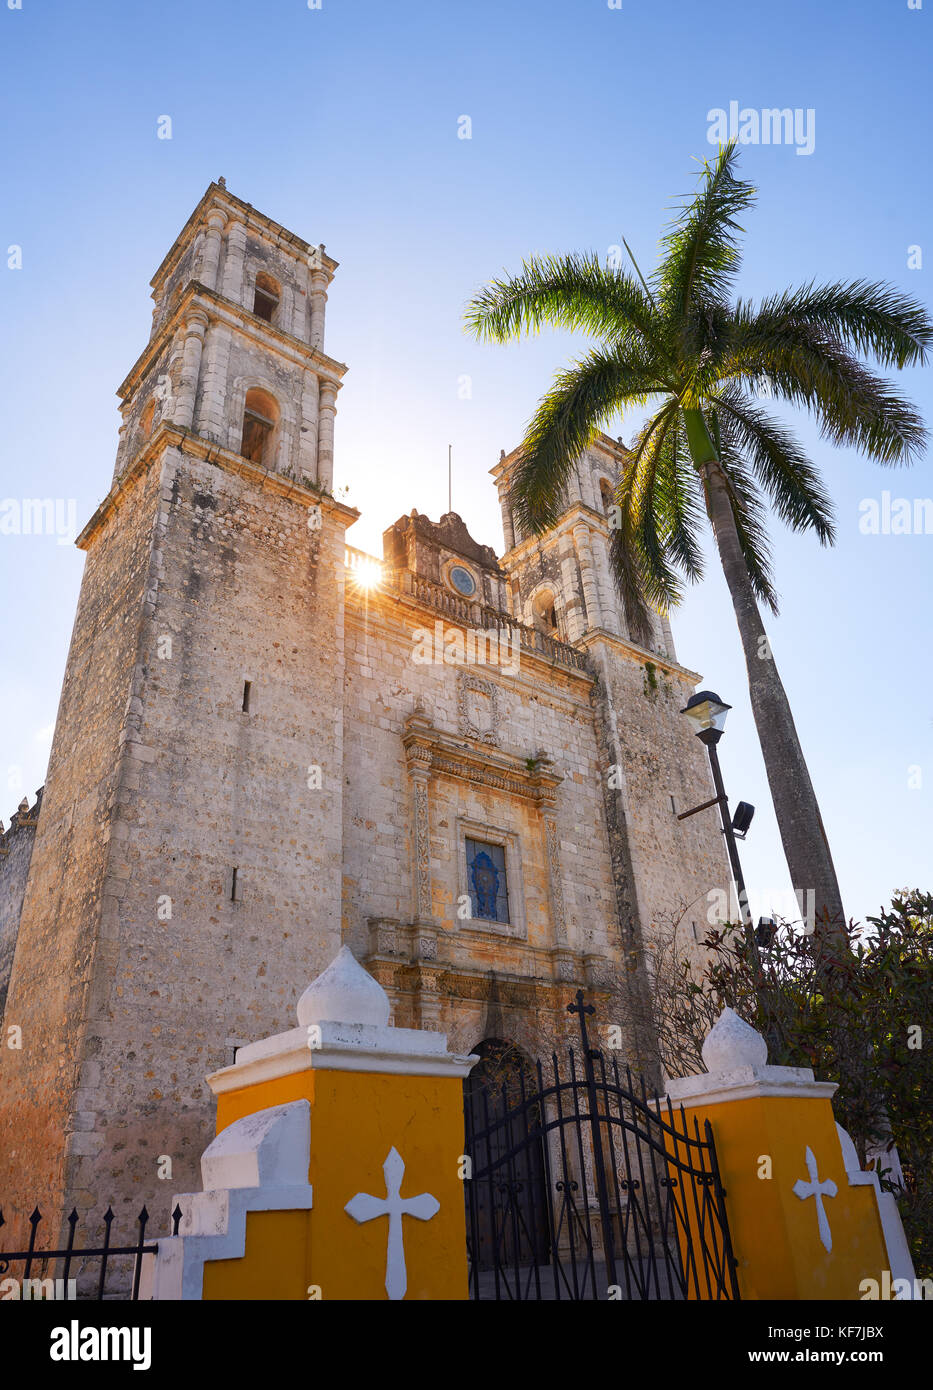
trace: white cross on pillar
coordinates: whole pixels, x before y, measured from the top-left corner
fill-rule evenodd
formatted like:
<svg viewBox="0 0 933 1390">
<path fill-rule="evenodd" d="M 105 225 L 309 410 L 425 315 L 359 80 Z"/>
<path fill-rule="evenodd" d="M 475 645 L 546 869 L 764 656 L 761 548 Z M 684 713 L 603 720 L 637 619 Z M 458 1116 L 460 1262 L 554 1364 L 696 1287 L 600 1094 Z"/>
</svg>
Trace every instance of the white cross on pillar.
<svg viewBox="0 0 933 1390">
<path fill-rule="evenodd" d="M 407 1273 L 405 1265 L 402 1220 L 403 1214 L 424 1221 L 431 1219 L 440 1210 L 440 1204 L 433 1195 L 426 1193 L 407 1199 L 401 1198 L 400 1189 L 405 1170 L 404 1162 L 396 1149 L 392 1147 L 383 1165 L 387 1197 L 383 1199 L 364 1193 L 359 1193 L 346 1204 L 345 1211 L 360 1224 L 384 1215 L 389 1217 L 385 1287 L 389 1300 L 402 1300 L 407 1289 Z"/>
<path fill-rule="evenodd" d="M 810 1181 L 797 1180 L 792 1190 L 799 1199 L 804 1200 L 811 1196 L 815 1197 L 818 1217 L 818 1228 L 821 1241 L 827 1252 L 832 1251 L 832 1238 L 827 1214 L 823 1205 L 823 1197 L 836 1197 L 838 1188 L 833 1180 L 827 1180 L 821 1183 L 818 1178 L 817 1160 L 808 1146 L 805 1151 L 806 1164 Z"/>
</svg>

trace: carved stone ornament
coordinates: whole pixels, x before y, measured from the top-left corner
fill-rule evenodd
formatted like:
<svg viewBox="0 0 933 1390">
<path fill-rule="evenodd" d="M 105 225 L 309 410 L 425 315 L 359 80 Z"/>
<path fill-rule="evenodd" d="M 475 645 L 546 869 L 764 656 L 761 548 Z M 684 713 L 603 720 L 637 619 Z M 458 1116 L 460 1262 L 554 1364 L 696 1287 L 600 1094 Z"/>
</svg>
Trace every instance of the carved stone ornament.
<svg viewBox="0 0 933 1390">
<path fill-rule="evenodd" d="M 496 747 L 499 742 L 499 730 L 500 718 L 498 704 L 499 691 L 495 683 L 470 673 L 460 672 L 458 676 L 458 726 L 461 736 L 479 740 Z"/>
<path fill-rule="evenodd" d="M 494 748 L 487 742 L 480 748 L 466 746 L 455 737 L 436 728 L 422 710 L 418 709 L 408 716 L 402 737 L 409 773 L 413 780 L 431 773 L 440 773 L 470 783 L 499 790 L 509 795 L 522 798 L 543 809 L 555 805 L 557 789 L 564 777 L 543 754 L 526 758 Z"/>
</svg>

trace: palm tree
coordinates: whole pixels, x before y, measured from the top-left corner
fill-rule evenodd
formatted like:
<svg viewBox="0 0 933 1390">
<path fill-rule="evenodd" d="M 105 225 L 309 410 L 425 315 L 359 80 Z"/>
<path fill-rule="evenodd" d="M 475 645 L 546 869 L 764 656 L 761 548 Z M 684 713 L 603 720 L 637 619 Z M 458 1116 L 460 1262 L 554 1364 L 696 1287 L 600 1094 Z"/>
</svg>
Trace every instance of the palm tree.
<svg viewBox="0 0 933 1390">
<path fill-rule="evenodd" d="M 558 374 L 527 429 L 510 499 L 522 530 L 536 534 L 556 523 L 568 474 L 597 431 L 625 411 L 650 409 L 619 482 L 612 511 L 612 562 L 634 641 L 650 641 L 652 608 L 663 613 L 680 600 L 684 580 L 698 581 L 703 573 L 701 538 L 704 517 L 709 520 L 731 595 L 746 660 L 753 711 L 790 875 L 798 896 L 810 889 L 822 929 L 838 936 L 846 922 L 831 853 L 786 693 L 768 643 L 759 605 L 778 612 L 766 530 L 767 503 L 794 530 L 812 529 L 824 545 L 834 541 L 831 501 L 819 475 L 790 430 L 759 404 L 763 394 L 807 409 L 833 444 L 851 445 L 884 466 L 911 462 L 925 442 L 925 428 L 913 406 L 861 360 L 869 356 L 886 368 L 924 363 L 933 338 L 933 324 L 921 304 L 890 286 L 860 280 L 784 291 L 756 305 L 729 297 L 740 265 L 737 217 L 755 200 L 755 188 L 737 177 L 734 141 L 703 165 L 698 186 L 662 237 L 660 263 L 649 279 L 600 262 L 593 254 L 532 258 L 514 278 L 493 281 L 469 303 L 466 326 L 480 340 L 500 342 L 549 326 L 592 334 L 600 344 Z"/>
</svg>

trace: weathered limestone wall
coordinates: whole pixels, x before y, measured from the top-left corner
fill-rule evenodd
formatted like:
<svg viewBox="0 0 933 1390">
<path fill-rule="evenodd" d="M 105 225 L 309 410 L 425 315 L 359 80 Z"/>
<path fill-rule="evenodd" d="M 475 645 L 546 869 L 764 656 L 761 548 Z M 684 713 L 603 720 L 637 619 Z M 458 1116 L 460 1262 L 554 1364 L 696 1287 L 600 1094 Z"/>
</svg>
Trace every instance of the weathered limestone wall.
<svg viewBox="0 0 933 1390">
<path fill-rule="evenodd" d="M 23 1026 L 23 1051 L 0 1051 L 4 1113 L 3 1209 L 37 1200 L 88 1207 L 110 1199 L 124 1231 L 145 1199 L 151 1208 L 181 1180 L 191 1181 L 211 1129 L 213 1107 L 203 1076 L 232 1060 L 234 1046 L 290 1025 L 295 988 L 320 971 L 340 946 L 341 739 L 343 513 L 324 500 L 321 526 L 308 526 L 314 493 L 244 477 L 168 447 L 160 461 L 132 479 L 93 533 L 15 960 L 5 1019 Z M 172 1159 L 171 1181 L 163 1187 L 156 1176 L 159 1155 Z M 20 1191 L 18 1155 L 28 1154 L 28 1191 Z M 249 710 L 243 711 L 245 682 L 250 681 Z"/>
<path fill-rule="evenodd" d="M 600 677 L 600 717 L 604 725 L 607 753 L 619 768 L 618 787 L 608 787 L 609 800 L 617 799 L 619 818 L 625 818 L 636 891 L 636 907 L 645 939 L 668 926 L 673 916 L 685 909 L 681 937 L 689 947 L 693 942 L 692 921 L 701 940 L 705 932 L 711 891 L 727 889 L 730 880 L 716 808 L 679 822 L 676 813 L 688 810 L 715 795 L 704 749 L 681 713 L 695 683 L 691 675 L 661 664 L 620 654 L 619 648 L 605 638 L 587 640 L 591 660 Z"/>
<path fill-rule="evenodd" d="M 150 339 L 157 337 L 176 308 L 185 288 L 192 278 L 196 278 L 200 248 L 199 242 L 195 238 L 184 248 L 159 288 L 159 292 L 154 305 Z"/>
<path fill-rule="evenodd" d="M 344 936 L 358 955 L 398 952 L 419 964 L 415 983 L 401 969 L 379 973 L 396 1003 L 397 1023 L 444 1028 L 459 1048 L 469 1048 L 486 1036 L 510 1036 L 535 1053 L 560 1033 L 569 980 L 620 988 L 621 964 L 635 927 L 647 940 L 653 928 L 696 899 L 698 925 L 710 890 L 725 883 L 725 862 L 715 820 L 677 822 L 669 800 L 674 794 L 678 811 L 707 798 L 709 778 L 679 711 L 692 683 L 658 673 L 655 690 L 643 665 L 618 651 L 594 653 L 599 682 L 523 656 L 517 675 L 489 665 L 465 667 L 416 663 L 414 629 L 433 626 L 436 615 L 373 594 L 351 599 L 348 614 L 345 763 Z M 419 913 L 416 888 L 415 794 L 403 746 L 407 717 L 420 705 L 430 724 L 468 749 L 477 742 L 463 733 L 463 682 L 465 674 L 496 686 L 492 747 L 528 759 L 543 749 L 562 775 L 553 808 L 557 834 L 549 844 L 542 811 L 521 797 L 432 771 L 427 785 L 431 909 Z M 460 847 L 466 832 L 485 839 L 483 826 L 501 834 L 515 847 L 508 869 L 512 923 L 508 927 L 458 920 L 457 898 L 468 891 Z M 426 1013 L 423 996 L 425 981 L 440 994 L 434 1013 Z M 503 983 L 500 1002 L 488 991 L 491 972 Z M 615 766 L 621 770 L 622 789 L 609 790 L 609 773 Z M 606 799 L 619 798 L 620 815 L 612 816 Z M 406 927 L 423 918 L 432 930 Z"/>
<path fill-rule="evenodd" d="M 0 837 L 0 1020 L 2 1020 L 32 853 L 38 814 L 41 805 L 42 789 L 40 789 L 33 807 L 28 807 L 28 801 L 13 815 L 10 826 Z"/>
<path fill-rule="evenodd" d="M 576 951 L 607 950 L 607 918 L 612 899 L 588 678 L 549 670 L 545 664 L 523 657 L 517 675 L 489 665 L 466 667 L 415 663 L 413 633 L 422 622 L 433 626 L 435 614 L 400 616 L 392 601 L 379 597 L 369 600 L 368 619 L 361 621 L 359 608 L 349 621 L 347 662 L 346 807 L 347 874 L 344 907 L 349 944 L 360 949 L 366 946 L 366 917 L 411 918 L 416 912 L 412 871 L 412 796 L 402 739 L 405 718 L 420 703 L 436 727 L 471 745 L 460 733 L 460 685 L 464 671 L 494 684 L 498 693 L 494 746 L 528 759 L 543 748 L 556 762 L 565 779 L 558 788 L 556 815 L 561 851 L 561 877 L 568 944 Z M 550 906 L 547 845 L 540 811 L 510 795 L 438 775 L 429 786 L 432 900 L 430 916 L 454 937 L 451 959 L 478 957 L 489 969 L 494 956 L 507 971 L 510 957 L 532 964 L 531 951 L 547 952 L 556 946 Z M 513 885 L 516 922 L 510 932 L 492 925 L 477 932 L 459 927 L 455 900 L 466 891 L 457 854 L 457 819 L 475 822 L 477 839 L 484 824 L 516 836 L 521 848 L 521 883 Z"/>
<path fill-rule="evenodd" d="M 112 523 L 103 529 L 88 556 L 75 621 L 3 1020 L 22 1027 L 23 1050 L 0 1048 L 0 1183 L 7 1220 L 27 1214 L 40 1197 L 47 1216 L 63 1191 L 65 1156 L 87 1142 L 73 1115 L 89 983 L 97 962 L 103 887 L 121 754 L 124 718 L 136 661 L 140 614 L 149 579 L 151 536 L 158 485 L 158 476 L 150 472 L 129 481 Z"/>
<path fill-rule="evenodd" d="M 402 741 L 406 718 L 419 703 L 434 727 L 469 749 L 477 743 L 462 734 L 464 675 L 493 684 L 496 691 L 491 750 L 527 759 L 542 749 L 555 759 L 562 777 L 554 809 L 565 949 L 613 955 L 609 923 L 613 901 L 608 850 L 599 801 L 589 678 L 551 670 L 544 663 L 523 658 L 515 675 L 490 666 L 458 667 L 414 662 L 414 632 L 422 623 L 433 627 L 434 613 L 400 612 L 389 599 L 370 599 L 365 622 L 356 614 L 348 619 L 345 876 L 344 910 L 349 943 L 361 954 L 367 949 L 367 917 L 409 922 L 417 916 L 413 792 Z M 492 971 L 503 981 L 521 982 L 521 1007 L 505 1005 L 508 1035 L 537 1052 L 564 1022 L 553 1017 L 554 951 L 559 946 L 545 813 L 525 798 L 432 772 L 427 791 L 431 898 L 429 916 L 438 929 L 437 960 L 455 982 L 456 998 L 443 997 L 434 1025 L 448 1031 L 458 1047 L 469 1047 L 487 1035 L 489 1025 L 488 977 Z M 457 899 L 468 892 L 461 844 L 466 834 L 487 838 L 485 827 L 506 837 L 511 924 L 479 923 L 457 917 Z M 425 1024 L 411 1013 L 418 1001 L 400 998 L 398 1022 Z M 540 990 L 529 987 L 528 980 L 540 980 Z"/>
<path fill-rule="evenodd" d="M 325 506 L 322 527 L 308 528 L 310 493 L 290 497 L 234 474 L 169 448 L 161 469 L 152 581 L 145 608 L 109 868 L 110 911 L 104 920 L 107 949 L 94 980 L 76 1121 L 84 1132 L 69 1175 L 70 1201 L 114 1194 L 114 1210 L 126 1220 L 197 1177 L 199 1157 L 210 1137 L 214 1110 L 204 1076 L 233 1060 L 234 1046 L 291 1026 L 295 989 L 322 969 L 340 946 L 340 869 L 342 728 L 341 523 Z M 156 1180 L 162 1155 L 171 1159 L 171 1183 Z M 321 789 L 313 787 L 316 766 L 325 770 Z"/>
<path fill-rule="evenodd" d="M 198 433 L 238 453 L 241 444 L 243 413 L 247 391 L 255 386 L 265 389 L 274 397 L 281 413 L 275 433 L 273 455 L 268 467 L 298 479 L 302 420 L 301 405 L 307 374 L 301 363 L 264 348 L 239 328 L 218 322 L 209 327 L 205 355 L 212 369 L 202 371 L 195 412 Z M 307 470 L 313 481 L 314 473 L 309 466 Z"/>
</svg>

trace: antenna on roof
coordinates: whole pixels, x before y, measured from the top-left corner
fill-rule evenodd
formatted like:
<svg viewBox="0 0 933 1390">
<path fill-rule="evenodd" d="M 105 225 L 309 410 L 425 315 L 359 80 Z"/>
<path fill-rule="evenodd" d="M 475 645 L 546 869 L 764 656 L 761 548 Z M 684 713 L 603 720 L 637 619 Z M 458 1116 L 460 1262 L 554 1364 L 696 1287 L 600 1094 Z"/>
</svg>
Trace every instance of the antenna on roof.
<svg viewBox="0 0 933 1390">
<path fill-rule="evenodd" d="M 448 450 L 448 513 L 452 513 L 452 445 L 449 443 Z"/>
</svg>

